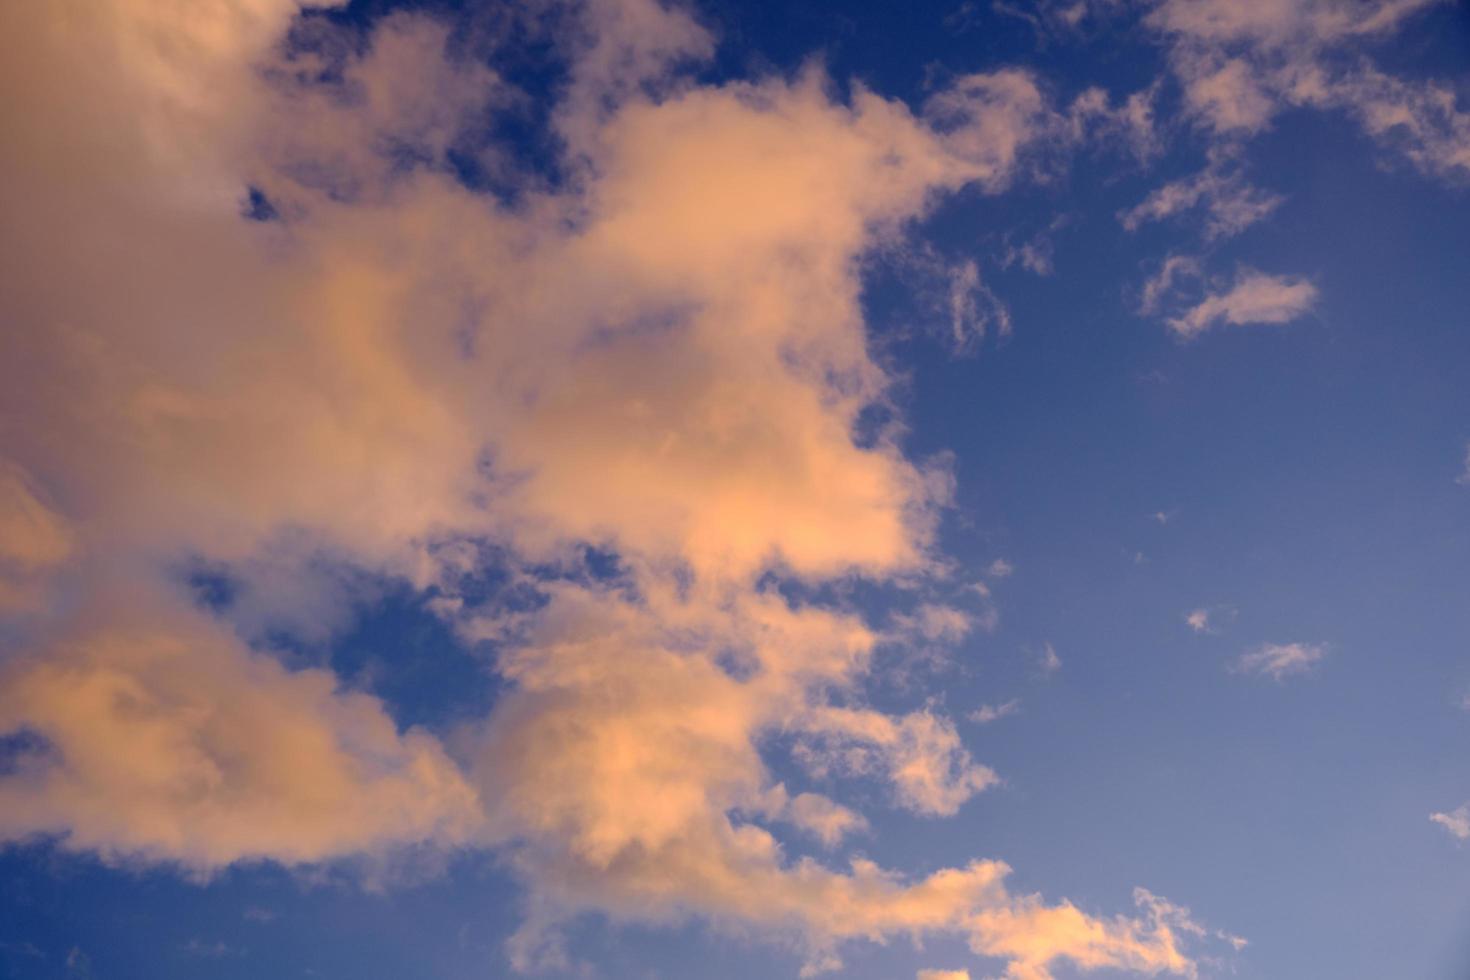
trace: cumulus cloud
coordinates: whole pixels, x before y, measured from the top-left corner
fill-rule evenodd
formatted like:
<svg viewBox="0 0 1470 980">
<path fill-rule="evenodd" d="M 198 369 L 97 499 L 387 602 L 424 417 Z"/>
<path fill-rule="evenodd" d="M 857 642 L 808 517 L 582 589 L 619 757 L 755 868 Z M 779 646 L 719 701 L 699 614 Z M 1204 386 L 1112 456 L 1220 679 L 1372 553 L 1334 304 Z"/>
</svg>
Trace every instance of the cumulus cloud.
<svg viewBox="0 0 1470 980">
<path fill-rule="evenodd" d="M 1315 286 L 1306 278 L 1266 274 L 1249 268 L 1242 268 L 1229 288 L 1219 292 L 1210 293 L 1179 316 L 1169 319 L 1168 324 L 1177 335 L 1186 339 L 1195 337 L 1216 325 L 1284 324 L 1299 318 L 1313 307 L 1319 294 Z M 1152 295 L 1146 287 L 1146 301 Z M 1168 275 L 1168 264 L 1161 276 Z"/>
<path fill-rule="evenodd" d="M 1242 654 L 1234 663 L 1234 669 L 1240 672 L 1268 676 L 1279 682 L 1289 677 L 1306 673 L 1326 657 L 1328 650 L 1325 644 L 1292 643 L 1286 644 L 1274 644 L 1268 643 Z"/>
<path fill-rule="evenodd" d="M 510 949 L 520 966 L 555 959 L 557 923 L 586 910 L 656 922 L 693 917 L 790 941 L 819 970 L 846 940 L 953 934 L 1021 980 L 1045 980 L 1057 964 L 1192 975 L 1189 921 L 1153 900 L 1112 918 L 1007 889 L 1005 864 L 982 860 L 915 879 L 859 859 L 837 867 L 787 857 L 771 827 L 786 824 L 833 847 L 867 823 L 834 799 L 774 783 L 761 748 L 781 736 L 810 772 L 887 784 L 893 804 L 924 818 L 947 816 L 998 780 L 934 708 L 887 714 L 862 703 L 879 634 L 845 604 L 790 600 L 772 581 L 820 584 L 857 575 L 896 586 L 939 572 L 932 536 L 952 481 L 942 462 L 909 459 L 894 432 L 856 441 L 862 411 L 885 400 L 892 378 L 867 348 L 859 258 L 894 241 L 946 191 L 1003 189 L 1060 117 L 1024 71 L 967 75 L 936 91 L 920 112 L 858 87 L 838 101 L 822 73 L 700 86 L 680 66 L 709 54 L 712 39 L 688 16 L 647 0 L 602 0 L 570 12 L 569 85 L 551 120 L 565 150 L 565 181 L 551 185 L 483 146 L 477 159 L 515 190 L 505 202 L 463 186 L 450 161 L 485 117 L 523 98 L 430 18 L 397 16 L 351 44 L 329 23 L 272 0 L 175 5 L 109 0 L 98 13 L 65 3 L 5 7 L 3 207 L 9 224 L 0 272 L 5 331 L 0 408 L 9 419 L 0 485 L 0 597 L 25 613 L 5 639 L 0 728 L 26 735 L 26 749 L 0 779 L 0 834 L 15 840 L 42 833 L 109 859 L 167 862 L 204 875 L 242 859 L 311 863 L 420 845 L 494 847 L 525 880 L 532 914 Z M 491 713 L 448 738 L 396 726 L 377 698 L 344 690 L 328 670 L 290 668 L 257 642 L 252 622 L 339 623 L 350 598 L 316 579 L 323 563 L 433 591 L 437 610 L 467 636 L 491 637 L 506 691 Z M 251 614 L 196 609 L 177 579 L 191 560 L 228 570 L 255 599 Z M 508 612 L 473 587 L 479 548 L 499 550 L 536 602 Z M 916 614 L 920 635 L 950 641 L 967 629 L 966 614 L 934 604 Z M 617 572 L 603 581 L 584 567 L 589 545 L 617 555 Z M 958 317 L 979 286 L 960 271 Z"/>
<path fill-rule="evenodd" d="M 0 783 L 0 835 L 64 834 L 67 845 L 121 858 L 141 857 L 205 870 L 260 857 L 300 864 L 377 850 L 403 840 L 463 844 L 479 827 L 477 794 L 435 739 L 422 731 L 399 732 L 375 698 L 338 691 L 335 677 L 318 669 L 289 672 L 274 658 L 246 650 L 233 635 L 202 615 L 137 591 L 93 599 L 61 631 L 0 672 L 0 730 L 21 730 L 36 739 Z"/>
<path fill-rule="evenodd" d="M 1211 632 L 1210 614 L 1208 610 L 1202 608 L 1190 611 L 1185 617 L 1186 624 L 1196 633 Z"/>
<path fill-rule="evenodd" d="M 1436 812 L 1431 814 L 1429 819 L 1444 828 L 1447 833 L 1459 840 L 1470 839 L 1470 803 L 1466 803 L 1448 812 Z"/>
</svg>

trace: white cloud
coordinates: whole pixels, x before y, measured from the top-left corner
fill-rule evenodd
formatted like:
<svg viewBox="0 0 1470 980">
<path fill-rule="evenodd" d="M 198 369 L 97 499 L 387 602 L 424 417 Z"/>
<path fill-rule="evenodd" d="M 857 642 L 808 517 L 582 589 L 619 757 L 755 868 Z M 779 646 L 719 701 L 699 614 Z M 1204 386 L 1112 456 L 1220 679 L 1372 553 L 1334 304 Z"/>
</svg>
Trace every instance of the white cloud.
<svg viewBox="0 0 1470 980">
<path fill-rule="evenodd" d="M 1285 324 L 1309 312 L 1319 296 L 1316 287 L 1308 280 L 1298 277 L 1268 275 L 1245 267 L 1239 272 L 1233 285 L 1223 292 L 1210 294 L 1180 316 L 1169 319 L 1169 325 L 1180 337 L 1193 338 L 1221 322 L 1232 325 L 1265 324 Z"/>
<path fill-rule="evenodd" d="M 1450 834 L 1458 840 L 1470 839 L 1470 803 L 1462 805 L 1447 813 L 1441 812 L 1432 813 L 1429 818 L 1433 822 L 1440 825 Z"/>
<path fill-rule="evenodd" d="M 1207 609 L 1200 608 L 1190 611 L 1185 617 L 1185 622 L 1196 633 L 1211 632 L 1210 615 Z"/>
<path fill-rule="evenodd" d="M 1009 577 L 1014 571 L 1014 567 L 1011 562 L 1003 558 L 997 558 L 988 566 L 986 572 L 990 577 L 998 579 Z"/>
<path fill-rule="evenodd" d="M 1243 673 L 1250 673 L 1268 676 L 1277 681 L 1281 681 L 1290 676 L 1306 673 L 1326 657 L 1328 650 L 1325 644 L 1290 643 L 1286 644 L 1272 644 L 1268 643 L 1242 654 L 1235 662 L 1234 669 Z"/>
</svg>

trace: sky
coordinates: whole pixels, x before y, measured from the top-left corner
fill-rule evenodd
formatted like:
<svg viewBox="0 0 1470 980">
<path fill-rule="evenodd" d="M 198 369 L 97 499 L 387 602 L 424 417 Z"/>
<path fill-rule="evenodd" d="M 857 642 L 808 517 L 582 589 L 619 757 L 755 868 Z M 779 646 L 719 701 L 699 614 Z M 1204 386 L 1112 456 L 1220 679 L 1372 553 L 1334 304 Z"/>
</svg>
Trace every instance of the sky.
<svg viewBox="0 0 1470 980">
<path fill-rule="evenodd" d="M 350 0 L 60 0 L 0 6 L 0 976 L 11 978 L 850 978 L 944 980 L 1470 978 L 1470 6 L 1442 0 L 971 0 L 925 4 L 623 0 Z"/>
</svg>

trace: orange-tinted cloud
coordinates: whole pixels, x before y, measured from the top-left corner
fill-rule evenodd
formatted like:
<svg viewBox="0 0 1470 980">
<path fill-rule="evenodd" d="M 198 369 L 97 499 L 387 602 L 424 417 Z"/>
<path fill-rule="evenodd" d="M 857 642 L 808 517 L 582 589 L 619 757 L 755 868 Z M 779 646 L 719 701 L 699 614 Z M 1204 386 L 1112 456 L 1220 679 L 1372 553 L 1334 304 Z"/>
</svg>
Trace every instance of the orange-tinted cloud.
<svg viewBox="0 0 1470 980">
<path fill-rule="evenodd" d="M 425 19 L 393 18 L 342 69 L 352 100 L 292 86 L 274 46 L 294 6 L 213 2 L 181 8 L 115 1 L 92 19 L 70 4 L 7 8 L 5 73 L 3 202 L 15 228 L 1 280 L 8 322 L 0 410 L 24 424 L 7 432 L 2 527 L 25 527 L 0 557 L 33 613 L 6 659 L 0 723 L 39 734 L 46 744 L 0 782 L 6 837 L 55 832 L 66 846 L 211 870 L 245 858 L 307 863 L 421 843 L 500 848 L 524 875 L 536 911 L 513 951 L 523 963 L 554 954 L 555 922 L 584 909 L 662 921 L 687 915 L 792 940 L 821 968 L 847 939 L 954 933 L 1022 978 L 1043 978 L 1055 962 L 1190 974 L 1177 921 L 1153 913 L 1107 920 L 1005 889 L 1006 866 L 985 860 L 913 880 L 860 860 L 841 870 L 787 858 L 769 826 L 785 822 L 834 846 L 865 822 L 838 802 L 774 782 L 760 750 L 778 732 L 798 741 L 804 762 L 839 776 L 884 779 L 896 804 L 928 817 L 949 815 L 999 777 L 970 756 L 951 721 L 930 710 L 891 717 L 860 699 L 878 635 L 851 609 L 790 602 L 761 582 L 771 572 L 819 583 L 854 574 L 890 583 L 938 572 L 932 532 L 950 485 L 943 465 L 908 459 L 894 433 L 854 439 L 861 411 L 884 398 L 891 379 L 867 348 L 859 260 L 957 187 L 1002 188 L 1055 119 L 1033 79 L 1018 71 L 962 77 L 918 113 L 863 89 L 838 102 L 820 72 L 717 87 L 692 85 L 669 66 L 708 51 L 709 38 L 685 16 L 644 1 L 590 4 L 569 93 L 554 122 L 569 147 L 565 186 L 528 182 L 513 206 L 465 189 L 441 167 L 389 168 L 373 144 L 391 137 L 435 160 L 467 117 L 517 97 L 492 71 L 446 54 L 446 32 Z M 442 589 L 438 608 L 467 634 L 496 637 L 508 691 L 491 714 L 444 744 L 423 730 L 399 731 L 375 698 L 340 691 L 329 672 L 289 670 L 180 596 L 170 576 L 180 560 L 203 557 L 250 576 L 312 576 L 307 558 L 323 552 L 352 567 Z M 623 579 L 613 585 L 531 580 L 545 607 L 502 616 L 453 591 L 460 559 L 488 541 L 527 565 L 564 560 L 588 543 L 617 552 Z M 339 617 L 329 590 L 254 590 L 294 619 Z M 247 183 L 268 196 L 285 221 L 245 222 L 237 213 Z M 962 618 L 931 605 L 917 628 L 935 642 L 963 635 Z M 79 606 L 54 582 L 70 581 L 88 597 Z"/>
</svg>

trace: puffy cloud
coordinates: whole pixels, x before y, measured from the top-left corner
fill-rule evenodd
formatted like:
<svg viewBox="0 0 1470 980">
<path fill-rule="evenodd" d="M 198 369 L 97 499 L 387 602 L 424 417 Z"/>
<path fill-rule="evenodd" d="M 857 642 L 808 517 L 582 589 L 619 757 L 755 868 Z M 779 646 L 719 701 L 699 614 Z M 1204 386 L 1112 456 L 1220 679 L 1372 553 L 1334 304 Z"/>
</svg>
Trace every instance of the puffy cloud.
<svg viewBox="0 0 1470 980">
<path fill-rule="evenodd" d="M 36 742 L 0 780 L 3 835 L 59 834 L 64 846 L 209 870 L 240 860 L 312 862 L 418 844 L 496 847 L 526 879 L 533 914 L 511 952 L 523 964 L 554 954 L 555 923 L 585 909 L 664 922 L 688 916 L 792 939 L 821 967 L 844 940 L 955 934 L 1023 980 L 1041 980 L 1057 963 L 1191 974 L 1181 922 L 1142 902 L 1136 915 L 1107 918 L 1005 889 L 1006 866 L 985 860 L 913 880 L 860 860 L 841 870 L 787 857 L 766 824 L 788 823 L 832 846 L 865 822 L 832 799 L 774 784 L 760 750 L 780 735 L 814 771 L 886 781 L 896 804 L 926 818 L 948 815 L 999 777 L 970 756 L 952 722 L 929 709 L 890 715 L 861 705 L 877 634 L 851 610 L 783 599 L 769 579 L 906 581 L 936 570 L 932 529 L 951 482 L 943 466 L 909 460 L 893 433 L 855 440 L 862 410 L 885 399 L 891 378 L 867 349 L 858 259 L 901 235 L 946 190 L 1004 187 L 1057 118 L 1031 76 L 1015 71 L 966 76 L 935 93 L 921 113 L 862 89 L 837 102 L 820 73 L 717 87 L 696 85 L 674 67 L 709 51 L 709 36 L 685 15 L 643 0 L 578 7 L 568 91 L 552 122 L 567 146 L 563 184 L 521 177 L 489 147 L 480 159 L 517 190 L 508 204 L 460 185 L 448 158 L 481 118 L 521 97 L 424 18 L 390 18 L 362 44 L 344 44 L 322 20 L 298 22 L 295 46 L 277 44 L 298 10 L 289 2 L 111 3 L 96 12 L 70 3 L 5 8 L 3 207 L 12 224 L 0 269 L 5 332 L 0 409 L 26 424 L 9 430 L 0 488 L 3 593 L 38 611 L 7 641 L 0 725 Z M 329 671 L 292 669 L 239 638 L 254 622 L 337 623 L 347 598 L 317 574 L 317 562 L 436 589 L 439 609 L 467 634 L 494 637 L 506 692 L 489 716 L 446 741 L 396 726 L 376 698 L 342 690 Z M 241 577 L 255 607 L 232 622 L 190 607 L 176 570 L 197 559 Z M 500 549 L 537 602 L 507 613 L 469 588 L 479 547 Z M 597 581 L 574 558 L 589 544 L 617 554 L 615 580 Z M 936 606 L 919 616 L 920 632 L 952 639 L 965 615 Z M 251 187 L 256 218 L 239 215 Z M 90 599 L 70 604 L 69 579 Z"/>
<path fill-rule="evenodd" d="M 1270 275 L 1242 267 L 1232 286 L 1223 292 L 1207 294 L 1204 299 L 1181 315 L 1169 320 L 1169 326 L 1182 338 L 1192 338 L 1221 322 L 1233 325 L 1260 324 L 1282 324 L 1297 319 L 1312 308 L 1318 295 L 1316 287 L 1308 280 L 1298 277 Z"/>
<path fill-rule="evenodd" d="M 93 599 L 27 657 L 7 664 L 0 675 L 0 730 L 22 730 L 34 740 L 0 784 L 0 834 L 9 837 L 55 832 L 70 847 L 94 850 L 108 857 L 176 862 L 202 871 L 260 857 L 302 864 L 378 850 L 405 840 L 463 844 L 480 825 L 476 794 L 434 738 L 418 730 L 400 733 L 375 698 L 339 691 L 335 677 L 321 670 L 287 671 L 276 659 L 246 650 L 227 630 L 200 614 L 137 591 Z"/>
<path fill-rule="evenodd" d="M 1447 832 L 1458 840 L 1470 839 L 1470 803 L 1466 803 L 1448 812 L 1436 812 L 1431 814 L 1429 820 L 1443 827 Z"/>
<path fill-rule="evenodd" d="M 807 793 L 800 794 L 792 799 L 787 810 L 787 818 L 796 826 L 814 835 L 823 843 L 829 846 L 835 845 L 847 835 L 867 827 L 866 820 L 852 811 L 819 794 Z"/>
<path fill-rule="evenodd" d="M 1193 610 L 1185 616 L 1185 622 L 1195 633 L 1205 633 L 1211 631 L 1210 614 L 1208 610 L 1202 608 Z"/>
<path fill-rule="evenodd" d="M 1267 676 L 1279 682 L 1290 676 L 1306 673 L 1325 658 L 1328 652 L 1326 645 L 1301 643 L 1277 644 L 1268 643 L 1242 654 L 1235 662 L 1234 669 L 1243 673 L 1252 673 Z"/>
</svg>

